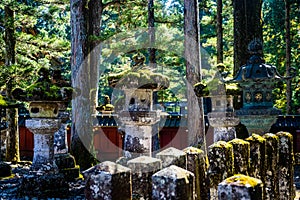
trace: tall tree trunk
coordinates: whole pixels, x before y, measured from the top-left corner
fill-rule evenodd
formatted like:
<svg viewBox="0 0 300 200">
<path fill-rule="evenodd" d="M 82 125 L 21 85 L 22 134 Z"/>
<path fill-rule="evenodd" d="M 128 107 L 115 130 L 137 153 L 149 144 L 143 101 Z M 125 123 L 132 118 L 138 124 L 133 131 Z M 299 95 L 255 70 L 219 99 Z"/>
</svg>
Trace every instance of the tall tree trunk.
<svg viewBox="0 0 300 200">
<path fill-rule="evenodd" d="M 290 2 L 289 0 L 285 0 L 285 29 L 286 50 L 286 75 L 289 76 L 289 71 L 291 67 L 291 50 L 290 31 L 290 6 L 291 8 Z M 287 80 L 286 91 L 287 104 L 286 105 L 286 114 L 291 114 L 292 110 L 291 108 L 292 104 L 292 94 L 291 79 Z"/>
<path fill-rule="evenodd" d="M 155 68 L 156 66 L 156 57 L 155 52 L 156 54 L 156 49 L 154 48 L 155 42 L 155 35 L 154 20 L 155 22 L 154 15 L 154 0 L 148 0 L 148 17 L 149 41 L 149 65 L 151 68 Z"/>
<path fill-rule="evenodd" d="M 217 63 L 223 63 L 223 35 L 222 18 L 222 0 L 217 0 Z"/>
<path fill-rule="evenodd" d="M 8 127 L 6 154 L 6 160 L 12 162 L 16 162 L 20 161 L 19 146 L 19 140 L 18 117 L 18 112 L 17 108 L 9 107 L 8 110 L 7 115 Z M 5 8 L 5 36 L 6 50 L 6 54 L 5 63 L 8 68 L 15 64 L 15 46 L 16 42 L 14 26 L 14 11 L 12 10 L 7 6 Z M 7 96 L 10 99 L 12 99 L 12 92 L 14 84 L 14 79 L 12 75 L 6 84 Z"/>
<path fill-rule="evenodd" d="M 205 133 L 204 121 L 203 108 L 203 98 L 196 98 L 193 87 L 195 84 L 201 80 L 201 69 L 200 46 L 200 38 L 199 15 L 198 0 L 184 0 L 184 19 L 185 49 L 186 68 L 187 82 L 188 120 L 188 144 L 194 146 L 202 147 L 206 154 Z"/>
<path fill-rule="evenodd" d="M 102 9 L 100 9 L 103 2 L 93 0 L 89 2 L 87 7 L 87 0 L 70 0 L 71 8 L 71 16 L 72 36 L 71 49 L 72 53 L 71 58 L 72 82 L 73 87 L 80 92 L 78 96 L 75 97 L 72 102 L 72 132 L 71 151 L 75 158 L 81 169 L 87 169 L 95 164 L 93 138 L 93 123 L 92 115 L 94 112 L 96 104 L 98 77 L 98 69 L 97 50 L 91 52 L 97 44 L 94 40 L 90 40 L 89 34 L 94 34 L 97 36 L 100 31 L 99 22 L 97 21 L 102 13 Z"/>
<path fill-rule="evenodd" d="M 263 41 L 262 32 L 262 21 L 261 16 L 262 0 L 233 0 L 234 16 L 234 75 L 242 65 L 246 64 L 250 56 L 247 50 L 248 44 L 254 39 L 260 40 L 261 42 Z"/>
</svg>

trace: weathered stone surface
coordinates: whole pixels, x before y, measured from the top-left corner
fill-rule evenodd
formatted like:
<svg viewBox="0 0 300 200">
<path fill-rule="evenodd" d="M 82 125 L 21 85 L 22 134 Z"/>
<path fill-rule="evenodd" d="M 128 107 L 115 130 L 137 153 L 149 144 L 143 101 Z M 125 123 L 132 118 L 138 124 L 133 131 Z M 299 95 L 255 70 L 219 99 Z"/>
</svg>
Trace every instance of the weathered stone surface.
<svg viewBox="0 0 300 200">
<path fill-rule="evenodd" d="M 248 175 L 249 164 L 250 154 L 250 143 L 246 141 L 239 139 L 234 139 L 229 142 L 232 146 L 233 147 L 234 161 L 234 174 L 241 174 Z"/>
<path fill-rule="evenodd" d="M 186 168 L 186 155 L 184 152 L 173 147 L 170 147 L 156 154 L 156 158 L 162 160 L 162 167 L 164 168 L 173 165 L 175 165 L 182 168 Z"/>
<path fill-rule="evenodd" d="M 246 141 L 250 143 L 250 159 L 249 176 L 259 179 L 263 182 L 264 187 L 263 188 L 263 199 L 265 196 L 265 185 L 266 165 L 266 140 L 262 137 L 261 136 L 256 134 L 251 134 L 253 135 L 246 139 Z"/>
<path fill-rule="evenodd" d="M 152 200 L 170 199 L 183 200 L 193 200 L 194 198 L 193 192 L 194 186 L 194 174 L 186 170 L 174 165 L 170 165 L 172 166 L 165 168 L 162 170 L 156 173 L 152 176 L 152 184 L 153 188 L 152 195 Z"/>
<path fill-rule="evenodd" d="M 37 172 L 27 174 L 22 177 L 22 182 L 20 190 L 20 195 L 23 196 L 36 196 L 41 198 L 54 197 L 63 197 L 68 195 L 68 191 L 69 187 L 62 174 L 52 173 L 47 172 L 45 173 L 40 171 L 40 172 L 35 173 Z"/>
<path fill-rule="evenodd" d="M 1 162 L 0 160 L 0 178 L 7 177 L 11 176 L 12 172 L 12 169 L 10 165 L 4 162 Z"/>
<path fill-rule="evenodd" d="M 270 133 L 268 133 L 263 136 L 266 140 L 266 173 L 264 187 L 265 185 L 265 199 L 268 200 L 274 200 L 278 199 L 278 191 L 279 187 L 278 182 L 278 168 L 279 154 L 278 149 L 279 145 L 279 141 L 278 137 L 274 134 Z"/>
<path fill-rule="evenodd" d="M 132 174 L 132 183 L 133 199 L 151 199 L 152 195 L 152 175 L 162 169 L 162 164 L 161 160 L 155 158 L 144 156 L 142 156 L 128 161 L 128 166 L 131 170 Z"/>
<path fill-rule="evenodd" d="M 85 195 L 86 199 L 93 200 L 103 200 L 101 199 L 110 200 L 131 200 L 132 196 L 131 173 L 130 169 L 120 165 L 114 163 L 109 161 L 105 161 L 83 172 L 86 182 L 85 191 Z"/>
<path fill-rule="evenodd" d="M 218 200 L 263 200 L 263 184 L 261 180 L 251 177 L 239 174 L 228 178 L 222 182 L 218 185 Z"/>
<path fill-rule="evenodd" d="M 279 191 L 279 199 L 282 200 L 290 200 L 294 199 L 294 195 L 293 179 L 294 171 L 293 166 L 294 162 L 293 147 L 293 137 L 290 133 L 286 132 L 279 132 L 275 135 L 277 135 L 279 139 L 279 163 L 278 167 Z"/>
<path fill-rule="evenodd" d="M 55 157 L 55 162 L 58 168 L 59 172 L 63 174 L 66 180 L 73 180 L 79 177 L 80 173 L 80 169 L 79 165 L 76 165 L 75 158 L 70 154 L 56 154 Z"/>
<path fill-rule="evenodd" d="M 54 138 L 54 153 L 57 154 L 63 154 L 68 153 L 68 144 L 66 135 L 67 133 L 67 124 L 61 124 L 61 125 L 60 129 L 56 132 L 55 131 Z"/>
<path fill-rule="evenodd" d="M 214 142 L 222 141 L 226 141 L 227 142 L 236 138 L 236 132 L 235 127 L 214 127 Z"/>
<path fill-rule="evenodd" d="M 295 161 L 294 170 L 294 182 L 297 189 L 300 189 L 300 153 L 295 153 L 294 157 Z"/>
<path fill-rule="evenodd" d="M 29 130 L 33 132 L 34 136 L 34 156 L 33 161 L 32 168 L 36 170 L 37 169 L 42 165 L 47 165 L 48 163 L 52 164 L 55 169 L 54 158 L 54 134 L 60 127 L 60 120 L 58 119 L 44 118 L 34 118 L 32 119 L 26 120 L 26 126 Z"/>
<path fill-rule="evenodd" d="M 207 175 L 208 161 L 207 157 L 202 150 L 199 149 L 194 147 L 188 147 L 183 150 L 186 154 L 187 158 L 187 165 L 186 170 L 187 170 L 193 173 L 195 177 L 195 199 L 198 200 L 204 200 L 208 199 L 209 187 L 209 183 Z"/>
<path fill-rule="evenodd" d="M 233 155 L 233 149 L 232 145 L 223 141 L 219 141 L 219 142 L 213 144 L 208 148 L 208 152 L 209 168 L 208 173 L 210 184 L 210 198 L 213 199 L 217 199 L 217 188 L 219 183 L 225 179 L 233 175 L 234 160 Z"/>
</svg>

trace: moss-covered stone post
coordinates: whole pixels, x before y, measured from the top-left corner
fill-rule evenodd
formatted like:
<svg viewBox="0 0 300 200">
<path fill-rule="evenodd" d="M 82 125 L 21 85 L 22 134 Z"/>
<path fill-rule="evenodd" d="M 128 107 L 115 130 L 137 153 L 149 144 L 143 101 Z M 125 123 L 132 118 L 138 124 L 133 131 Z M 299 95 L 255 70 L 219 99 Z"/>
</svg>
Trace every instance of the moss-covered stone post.
<svg viewBox="0 0 300 200">
<path fill-rule="evenodd" d="M 85 195 L 86 199 L 93 200 L 104 200 L 102 199 L 111 200 L 131 200 L 132 198 L 131 172 L 129 168 L 119 165 L 109 161 L 105 161 L 83 172 L 86 181 L 85 190 Z"/>
<path fill-rule="evenodd" d="M 183 150 L 186 153 L 187 157 L 187 165 L 186 170 L 190 171 L 191 172 L 195 175 L 195 200 L 208 200 L 209 186 L 208 180 L 207 173 L 208 162 L 207 157 L 202 150 L 199 149 L 194 147 L 188 147 Z"/>
<path fill-rule="evenodd" d="M 294 183 L 297 189 L 299 189 L 300 185 L 300 153 L 295 153 L 294 158 Z"/>
<path fill-rule="evenodd" d="M 163 169 L 152 176 L 152 189 L 153 187 L 152 196 L 152 200 L 170 199 L 183 200 L 194 200 L 194 174 L 184 169 L 174 165 L 171 165 L 171 166 Z"/>
<path fill-rule="evenodd" d="M 241 139 L 234 139 L 229 142 L 232 146 L 233 147 L 234 159 L 234 174 L 241 174 L 248 175 L 249 164 L 250 154 L 250 143 Z"/>
<path fill-rule="evenodd" d="M 175 165 L 177 166 L 185 169 L 186 167 L 186 153 L 173 147 L 170 147 L 156 154 L 156 158 L 162 160 L 162 168 L 169 167 L 167 166 Z"/>
<path fill-rule="evenodd" d="M 294 192 L 293 182 L 294 170 L 293 165 L 294 161 L 293 146 L 293 137 L 290 133 L 286 132 L 279 132 L 276 134 L 279 138 L 279 163 L 278 167 L 279 189 L 279 199 L 281 200 L 285 199 L 286 200 L 290 200 L 294 199 Z"/>
<path fill-rule="evenodd" d="M 263 136 L 266 140 L 266 173 L 264 185 L 265 189 L 265 199 L 268 200 L 274 200 L 278 199 L 278 189 L 279 191 L 278 185 L 278 168 L 279 154 L 278 150 L 279 146 L 279 140 L 277 135 L 270 133 L 268 133 Z"/>
<path fill-rule="evenodd" d="M 210 185 L 210 199 L 217 199 L 217 188 L 219 183 L 225 179 L 233 175 L 234 158 L 233 157 L 233 149 L 232 145 L 223 141 L 219 141 L 209 146 L 208 150 L 209 168 L 208 173 Z"/>
<path fill-rule="evenodd" d="M 265 196 L 265 185 L 266 165 L 266 140 L 262 137 L 261 136 L 256 134 L 252 134 L 252 136 L 251 136 L 246 139 L 250 144 L 250 159 L 249 176 L 259 179 L 263 182 L 263 199 Z"/>
<path fill-rule="evenodd" d="M 240 174 L 238 174 L 229 178 L 228 178 L 222 182 L 218 185 L 218 200 L 263 200 L 263 185 L 262 180 L 251 177 Z"/>
<path fill-rule="evenodd" d="M 144 156 L 142 156 L 128 161 L 127 163 L 132 172 L 132 181 L 133 199 L 151 199 L 152 195 L 152 175 L 162 169 L 162 164 L 161 160 L 155 158 Z"/>
</svg>

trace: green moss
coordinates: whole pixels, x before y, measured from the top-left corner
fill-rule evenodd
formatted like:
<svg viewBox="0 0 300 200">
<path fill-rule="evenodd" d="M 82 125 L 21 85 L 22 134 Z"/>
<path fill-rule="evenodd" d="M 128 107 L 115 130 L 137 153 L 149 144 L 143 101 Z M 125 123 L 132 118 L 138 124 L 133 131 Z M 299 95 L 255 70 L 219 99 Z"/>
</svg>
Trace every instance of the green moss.
<svg viewBox="0 0 300 200">
<path fill-rule="evenodd" d="M 7 106 L 7 103 L 4 99 L 2 95 L 0 95 L 0 106 Z"/>
<path fill-rule="evenodd" d="M 232 145 L 231 144 L 224 141 L 219 141 L 211 145 L 211 148 L 226 148 L 227 149 L 232 148 Z"/>
<path fill-rule="evenodd" d="M 246 139 L 246 140 L 250 142 L 250 141 L 255 142 L 264 143 L 266 140 L 261 136 L 257 134 L 252 134 L 251 136 Z"/>
<path fill-rule="evenodd" d="M 293 135 L 288 132 L 281 131 L 276 134 L 278 137 L 286 137 L 290 139 L 291 140 L 293 140 Z"/>
<path fill-rule="evenodd" d="M 236 144 L 245 145 L 249 145 L 249 142 L 246 141 L 241 139 L 235 138 L 237 139 L 234 139 L 228 142 L 233 145 Z"/>
<path fill-rule="evenodd" d="M 249 187 L 254 187 L 262 183 L 260 179 L 258 179 L 241 174 L 236 174 L 238 175 L 235 175 L 226 179 L 225 180 L 226 183 L 229 184 L 233 183 L 239 185 Z"/>
</svg>

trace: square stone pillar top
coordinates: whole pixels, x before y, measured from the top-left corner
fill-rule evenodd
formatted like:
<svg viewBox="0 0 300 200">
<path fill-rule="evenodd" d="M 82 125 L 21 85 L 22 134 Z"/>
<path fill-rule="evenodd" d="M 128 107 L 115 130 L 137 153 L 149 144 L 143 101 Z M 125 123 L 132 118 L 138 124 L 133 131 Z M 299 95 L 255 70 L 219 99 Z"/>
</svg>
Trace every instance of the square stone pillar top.
<svg viewBox="0 0 300 200">
<path fill-rule="evenodd" d="M 220 185 L 227 185 L 238 186 L 250 188 L 254 188 L 255 186 L 262 185 L 262 181 L 259 179 L 255 178 L 240 174 L 236 174 L 238 175 L 235 175 L 226 179 L 219 184 Z"/>
<path fill-rule="evenodd" d="M 25 126 L 31 131 L 35 134 L 37 133 L 40 134 L 53 134 L 57 131 L 58 131 L 61 125 L 61 121 L 60 119 L 46 118 L 33 118 L 31 119 L 27 119 L 25 122 Z"/>
<path fill-rule="evenodd" d="M 187 178 L 191 177 L 190 176 L 194 177 L 194 174 L 191 172 L 177 166 L 173 165 L 170 165 L 172 166 L 163 169 L 156 173 L 152 176 L 152 179 L 155 179 L 157 177 L 162 177 L 167 178 L 174 179 L 174 181 L 181 179 L 185 179 L 188 180 Z"/>
<path fill-rule="evenodd" d="M 183 148 L 183 152 L 185 152 L 187 154 L 205 154 L 203 153 L 205 152 L 200 149 L 193 147 L 188 147 L 184 149 Z"/>
<path fill-rule="evenodd" d="M 105 161 L 101 163 L 88 169 L 83 172 L 85 179 L 89 177 L 89 176 L 93 174 L 93 175 L 104 172 L 111 175 L 116 174 L 125 173 L 129 173 L 132 171 L 128 168 L 110 161 Z"/>
<path fill-rule="evenodd" d="M 162 161 L 159 159 L 158 159 L 151 157 L 145 156 L 141 156 L 134 159 L 128 161 L 127 163 L 128 167 L 132 170 L 132 173 L 147 172 L 151 172 L 160 170 L 162 167 Z"/>
<path fill-rule="evenodd" d="M 159 158 L 161 157 L 159 156 L 172 156 L 176 157 L 185 156 L 186 154 L 182 151 L 173 147 L 170 147 L 156 154 L 156 157 Z"/>
</svg>

